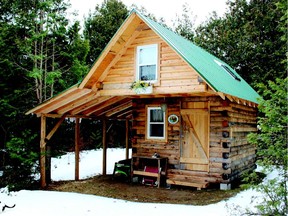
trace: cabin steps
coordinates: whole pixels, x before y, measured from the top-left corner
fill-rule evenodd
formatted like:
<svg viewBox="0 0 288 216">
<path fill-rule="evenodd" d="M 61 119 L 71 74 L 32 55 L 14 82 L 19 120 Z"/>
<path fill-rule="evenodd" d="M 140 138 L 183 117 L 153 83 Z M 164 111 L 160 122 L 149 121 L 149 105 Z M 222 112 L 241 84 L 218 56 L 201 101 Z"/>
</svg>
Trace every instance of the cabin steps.
<svg viewBox="0 0 288 216">
<path fill-rule="evenodd" d="M 199 190 L 203 188 L 207 188 L 209 183 L 208 182 L 200 181 L 192 181 L 180 179 L 168 179 L 167 178 L 166 183 L 172 185 L 177 185 L 193 187 L 197 188 Z"/>
</svg>

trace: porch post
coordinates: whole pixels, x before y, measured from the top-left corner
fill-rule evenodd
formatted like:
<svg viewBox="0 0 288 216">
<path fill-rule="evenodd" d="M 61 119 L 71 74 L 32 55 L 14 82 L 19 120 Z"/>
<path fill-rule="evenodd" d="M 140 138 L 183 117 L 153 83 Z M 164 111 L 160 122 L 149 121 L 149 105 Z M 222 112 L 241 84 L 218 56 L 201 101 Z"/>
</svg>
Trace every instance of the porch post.
<svg viewBox="0 0 288 216">
<path fill-rule="evenodd" d="M 46 139 L 45 141 L 46 135 L 46 117 L 43 115 L 41 115 L 41 124 L 40 141 L 40 183 L 42 188 L 46 187 Z"/>
<path fill-rule="evenodd" d="M 130 120 L 126 119 L 126 159 L 130 158 L 129 157 L 129 121 Z"/>
<path fill-rule="evenodd" d="M 51 145 L 49 145 L 49 142 L 48 144 L 46 140 L 46 165 L 45 164 L 46 168 L 46 177 L 45 175 L 46 179 L 46 184 L 50 184 L 51 182 Z M 46 139 L 47 141 L 47 138 Z"/>
<path fill-rule="evenodd" d="M 103 124 L 102 135 L 103 151 L 103 160 L 102 175 L 106 176 L 104 175 L 106 175 L 106 171 L 107 157 L 107 149 L 106 134 L 106 127 L 107 127 L 106 123 L 106 119 L 104 118 L 103 117 L 102 124 Z"/>
<path fill-rule="evenodd" d="M 79 149 L 80 133 L 80 123 L 79 118 L 75 118 L 75 180 L 78 181 L 79 179 Z"/>
</svg>

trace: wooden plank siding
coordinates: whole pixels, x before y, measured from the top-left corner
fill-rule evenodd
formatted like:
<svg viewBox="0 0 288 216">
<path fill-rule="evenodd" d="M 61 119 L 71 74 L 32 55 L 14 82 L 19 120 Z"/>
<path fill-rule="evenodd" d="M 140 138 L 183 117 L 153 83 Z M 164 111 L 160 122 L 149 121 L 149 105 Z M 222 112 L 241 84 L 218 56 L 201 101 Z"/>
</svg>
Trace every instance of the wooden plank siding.
<svg viewBox="0 0 288 216">
<path fill-rule="evenodd" d="M 136 47 L 150 44 L 158 44 L 159 48 L 158 75 L 158 81 L 154 85 L 153 93 L 159 94 L 187 93 L 187 90 L 191 92 L 207 92 L 207 85 L 203 83 L 198 83 L 198 75 L 194 69 L 190 66 L 153 31 L 147 27 L 142 30 L 138 35 L 127 47 L 125 52 L 113 66 L 109 70 L 103 82 L 103 95 L 108 93 L 107 92 L 115 93 L 116 90 L 123 93 L 130 94 L 127 90 L 136 78 Z"/>
</svg>

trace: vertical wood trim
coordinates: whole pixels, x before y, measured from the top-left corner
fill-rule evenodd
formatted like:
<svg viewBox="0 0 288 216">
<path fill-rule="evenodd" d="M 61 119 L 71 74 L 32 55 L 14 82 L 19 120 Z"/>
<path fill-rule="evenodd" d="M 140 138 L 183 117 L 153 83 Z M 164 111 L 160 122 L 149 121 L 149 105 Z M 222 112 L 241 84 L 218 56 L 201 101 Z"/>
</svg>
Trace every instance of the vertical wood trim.
<svg viewBox="0 0 288 216">
<path fill-rule="evenodd" d="M 156 70 L 157 76 L 157 80 L 155 84 L 160 86 L 160 72 L 161 56 L 161 47 L 162 43 L 157 43 L 157 69 L 156 67 L 157 72 Z"/>
<path fill-rule="evenodd" d="M 78 181 L 79 179 L 79 150 L 80 134 L 80 122 L 79 118 L 75 118 L 75 180 Z"/>
<path fill-rule="evenodd" d="M 105 177 L 106 173 L 107 159 L 107 152 L 106 131 L 107 126 L 106 123 L 107 125 L 106 119 L 103 118 L 102 122 L 103 126 L 102 136 L 103 150 L 103 158 L 102 171 L 102 175 L 104 175 Z"/>
<path fill-rule="evenodd" d="M 124 158 L 128 159 L 129 157 L 129 121 L 130 120 L 126 119 L 126 157 Z"/>
<path fill-rule="evenodd" d="M 209 163 L 208 164 L 207 171 L 211 170 L 210 169 L 210 138 L 211 134 L 210 133 L 211 129 L 210 131 L 211 121 L 210 123 L 211 119 L 211 101 L 208 101 L 207 107 L 208 109 L 208 138 L 207 136 L 208 141 L 207 139 L 208 144 L 207 155 Z"/>
<path fill-rule="evenodd" d="M 183 139 L 184 135 L 183 126 L 183 121 L 181 113 L 180 114 L 179 119 L 180 129 L 179 144 L 179 160 L 183 155 Z M 182 100 L 184 99 L 180 100 L 179 105 L 179 111 L 183 110 L 182 109 Z M 180 166 L 180 159 L 178 163 Z M 181 170 L 181 167 L 180 168 Z"/>
<path fill-rule="evenodd" d="M 45 139 L 46 135 L 46 117 L 43 115 L 41 115 L 41 124 L 40 141 L 40 183 L 42 188 L 46 187 L 46 143 Z"/>
</svg>

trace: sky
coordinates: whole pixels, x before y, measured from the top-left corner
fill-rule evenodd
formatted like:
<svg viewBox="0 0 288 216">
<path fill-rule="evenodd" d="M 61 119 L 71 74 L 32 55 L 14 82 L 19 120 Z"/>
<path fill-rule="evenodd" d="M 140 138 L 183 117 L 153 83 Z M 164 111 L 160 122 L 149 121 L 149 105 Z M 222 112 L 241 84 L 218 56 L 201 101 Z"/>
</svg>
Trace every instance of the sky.
<svg viewBox="0 0 288 216">
<path fill-rule="evenodd" d="M 173 204 L 147 203 L 135 202 L 92 195 L 88 195 L 79 193 L 36 190 L 23 190 L 16 192 L 8 193 L 7 188 L 0 188 L 0 215 L 7 216 L 21 216 L 25 215 L 34 216 L 49 216 L 53 215 L 70 216 L 111 216 L 115 215 L 120 216 L 135 215 L 139 216 L 156 215 L 174 216 L 177 215 L 187 215 L 187 212 L 193 213 L 193 215 L 214 216 L 221 216 L 242 215 L 246 208 L 255 209 L 255 205 L 263 200 L 263 194 L 252 189 L 245 190 L 240 192 L 235 196 L 217 203 L 208 205 L 200 206 Z M 96 175 L 102 172 L 102 150 L 80 151 L 80 178 L 83 179 Z M 73 180 L 75 167 L 74 153 L 68 153 L 59 158 L 52 158 L 51 162 L 52 172 L 52 180 Z M 114 162 L 125 158 L 125 149 L 107 149 L 107 173 L 110 174 L 113 172 Z M 273 170 L 273 172 L 268 174 L 264 181 L 270 178 L 274 178 L 278 175 L 277 170 Z M 15 203 L 16 207 L 1 212 L 2 208 L 6 205 L 13 206 Z M 79 184 L 83 184 L 80 182 L 75 182 L 75 187 Z M 257 171 L 260 171 L 259 166 Z"/>
<path fill-rule="evenodd" d="M 132 4 L 136 4 L 139 7 L 143 6 L 150 13 L 154 14 L 158 19 L 162 17 L 165 19 L 166 23 L 172 27 L 172 21 L 175 20 L 176 16 L 180 16 L 182 13 L 182 6 L 186 3 L 188 4 L 194 16 L 196 16 L 195 24 L 197 25 L 206 20 L 210 15 L 212 11 L 216 11 L 219 16 L 223 15 L 227 8 L 226 1 L 228 0 L 141 0 L 121 0 L 129 9 Z M 78 16 L 78 20 L 82 21 L 84 16 L 88 14 L 89 10 L 94 11 L 96 4 L 102 5 L 103 0 L 70 0 L 71 5 L 73 10 L 77 10 L 79 15 Z"/>
</svg>

